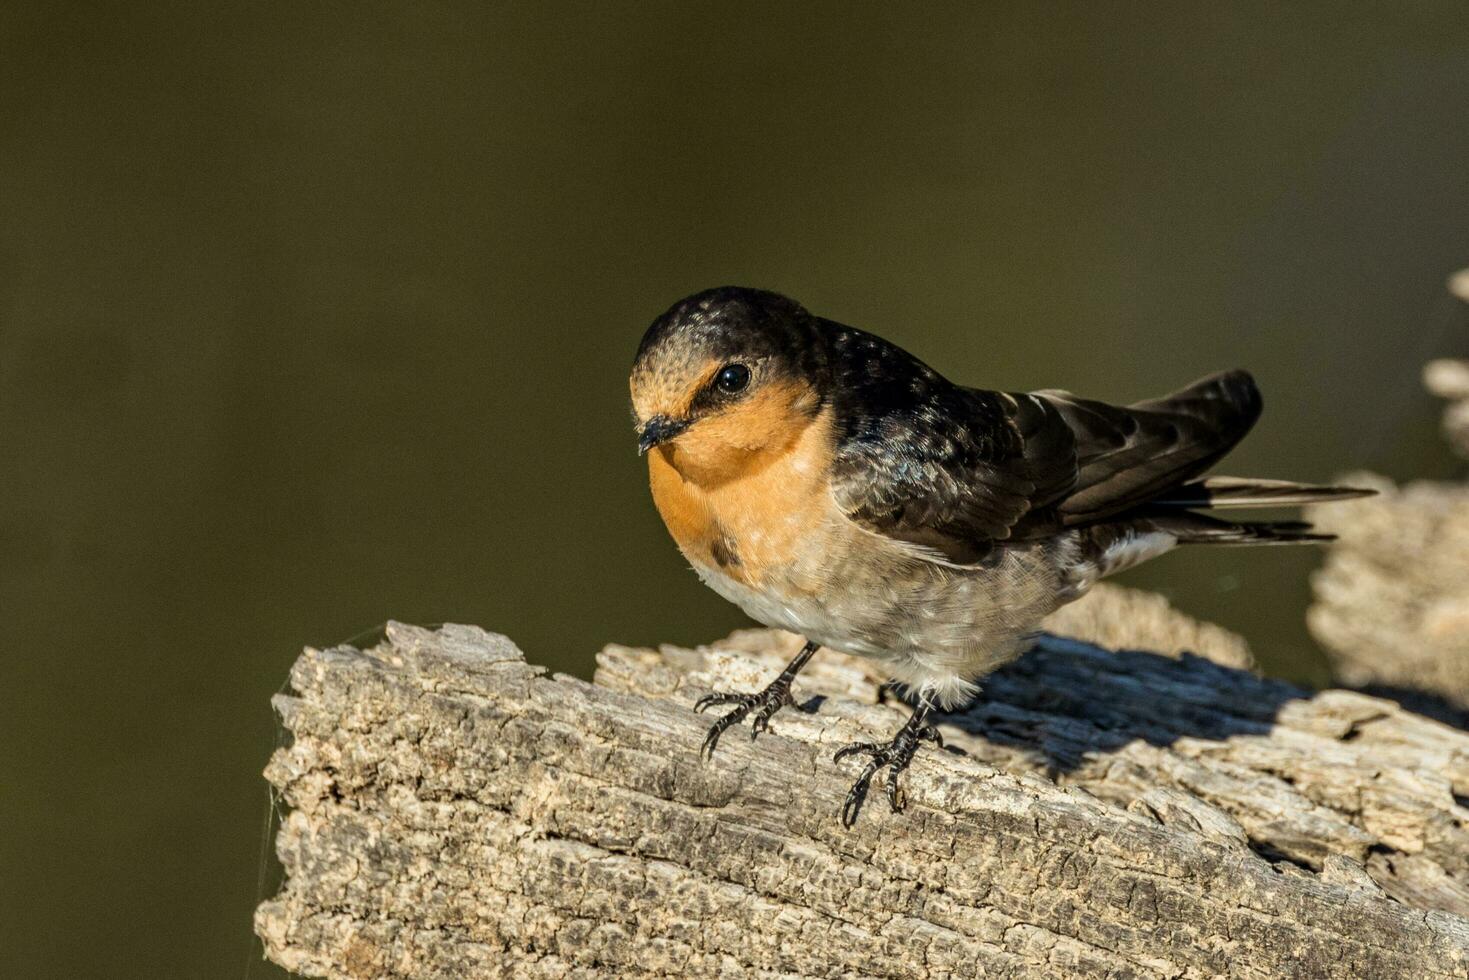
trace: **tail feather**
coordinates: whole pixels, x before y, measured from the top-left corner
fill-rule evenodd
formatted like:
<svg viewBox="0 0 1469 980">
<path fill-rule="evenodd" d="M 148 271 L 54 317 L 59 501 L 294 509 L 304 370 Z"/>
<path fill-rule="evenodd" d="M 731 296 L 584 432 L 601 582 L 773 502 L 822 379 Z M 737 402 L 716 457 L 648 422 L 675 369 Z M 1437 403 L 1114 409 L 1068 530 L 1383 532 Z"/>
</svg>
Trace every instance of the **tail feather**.
<svg viewBox="0 0 1469 980">
<path fill-rule="evenodd" d="M 1373 495 L 1376 490 L 1356 487 L 1315 485 L 1279 480 L 1257 479 L 1219 476 L 1187 483 L 1165 493 L 1149 503 L 1154 506 L 1189 508 L 1257 508 L 1295 506 L 1304 504 L 1349 499 Z"/>
<path fill-rule="evenodd" d="M 1175 546 L 1196 544 L 1241 546 L 1315 544 L 1335 540 L 1335 535 L 1315 532 L 1309 523 L 1298 521 L 1234 522 L 1187 510 L 1134 513 L 1129 519 L 1092 526 L 1085 530 L 1084 563 L 1100 578 L 1113 575 L 1172 550 Z"/>
<path fill-rule="evenodd" d="M 1175 513 L 1152 516 L 1145 519 L 1150 529 L 1170 535 L 1180 544 L 1245 545 L 1269 545 L 1319 543 L 1335 540 L 1336 535 L 1314 532 L 1312 524 L 1302 521 L 1239 522 L 1222 520 L 1203 514 L 1185 510 Z"/>
</svg>

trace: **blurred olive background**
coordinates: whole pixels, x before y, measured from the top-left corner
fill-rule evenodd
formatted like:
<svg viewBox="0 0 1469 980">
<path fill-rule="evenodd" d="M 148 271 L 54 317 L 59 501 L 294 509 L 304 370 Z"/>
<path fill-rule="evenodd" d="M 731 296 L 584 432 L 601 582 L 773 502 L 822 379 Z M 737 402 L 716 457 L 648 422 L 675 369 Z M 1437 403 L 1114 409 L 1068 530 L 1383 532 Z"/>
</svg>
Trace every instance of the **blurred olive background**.
<svg viewBox="0 0 1469 980">
<path fill-rule="evenodd" d="M 626 408 L 625 372 L 645 324 L 684 293 L 730 281 L 784 290 L 821 314 L 883 333 L 962 381 L 1004 388 L 1059 386 L 1122 401 L 1161 393 L 1210 370 L 1242 364 L 1258 372 L 1269 407 L 1228 471 L 1313 480 L 1365 466 L 1402 478 L 1455 473 L 1417 374 L 1428 355 L 1466 353 L 1469 315 L 1444 292 L 1445 275 L 1469 262 L 1469 27 L 1462 2 L 963 5 L 140 4 L 96 7 L 12 1 L 0 7 L 0 602 L 4 632 L 0 973 L 8 977 L 274 977 L 249 932 L 250 912 L 276 873 L 261 857 L 267 794 L 259 775 L 277 735 L 268 703 L 301 645 L 338 642 L 386 619 L 475 622 L 514 636 L 535 660 L 588 677 L 602 642 L 704 641 L 744 622 L 685 569 L 649 503 Z M 1302 624 L 1315 552 L 1270 550 L 1175 554 L 1129 578 L 1247 635 L 1270 672 L 1311 682 L 1327 676 Z"/>
</svg>

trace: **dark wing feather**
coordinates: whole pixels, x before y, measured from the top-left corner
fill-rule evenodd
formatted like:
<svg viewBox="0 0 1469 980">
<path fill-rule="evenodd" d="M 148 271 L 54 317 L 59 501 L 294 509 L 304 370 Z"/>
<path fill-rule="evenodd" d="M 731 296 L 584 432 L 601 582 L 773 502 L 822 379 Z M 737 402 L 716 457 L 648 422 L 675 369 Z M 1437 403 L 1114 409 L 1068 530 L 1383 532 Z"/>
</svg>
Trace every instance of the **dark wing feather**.
<svg viewBox="0 0 1469 980">
<path fill-rule="evenodd" d="M 1237 444 L 1257 421 L 1263 404 L 1256 386 L 1248 372 L 1235 370 L 1206 377 L 1173 394 L 1122 408 L 1080 399 L 1061 391 L 1036 392 L 1037 396 L 1052 402 L 1076 434 L 1078 475 L 1075 489 L 1055 507 L 1063 525 L 1087 524 L 1150 502 L 1154 497 L 1204 473 Z"/>
<path fill-rule="evenodd" d="M 951 561 L 965 563 L 983 559 L 995 541 L 1036 535 L 1114 515 L 1201 474 L 1241 438 L 1259 413 L 1259 398 L 1247 374 L 1232 372 L 1205 379 L 1169 397 L 1123 409 L 1053 391 L 1014 395 L 955 386 L 899 348 L 863 332 L 828 323 L 838 431 L 832 482 L 837 502 L 853 521 L 874 532 L 934 549 Z"/>
<path fill-rule="evenodd" d="M 1069 431 L 1053 408 L 1027 397 L 1017 401 L 998 393 L 953 389 L 953 397 L 937 397 L 915 412 L 888 413 L 864 436 L 846 440 L 838 450 L 834 481 L 838 501 L 851 519 L 879 533 L 934 548 L 954 562 L 968 562 L 982 558 L 993 541 L 1005 539 L 1037 505 L 1060 498 L 1071 486 L 1076 473 Z M 1052 444 L 1056 451 L 1026 453 L 1027 445 Z"/>
</svg>

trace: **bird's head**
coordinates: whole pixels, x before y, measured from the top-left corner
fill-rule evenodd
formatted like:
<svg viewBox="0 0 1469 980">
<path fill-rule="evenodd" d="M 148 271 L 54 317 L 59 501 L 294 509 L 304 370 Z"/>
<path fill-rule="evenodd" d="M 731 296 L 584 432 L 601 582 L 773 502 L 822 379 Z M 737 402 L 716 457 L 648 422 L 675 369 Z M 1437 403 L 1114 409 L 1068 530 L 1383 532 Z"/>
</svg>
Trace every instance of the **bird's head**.
<svg viewBox="0 0 1469 980">
<path fill-rule="evenodd" d="M 629 379 L 640 454 L 657 449 L 669 463 L 694 478 L 733 472 L 760 454 L 787 446 L 821 410 L 825 365 L 816 321 L 797 303 L 776 293 L 740 287 L 721 287 L 696 294 L 677 303 L 650 326 L 640 344 Z"/>
</svg>

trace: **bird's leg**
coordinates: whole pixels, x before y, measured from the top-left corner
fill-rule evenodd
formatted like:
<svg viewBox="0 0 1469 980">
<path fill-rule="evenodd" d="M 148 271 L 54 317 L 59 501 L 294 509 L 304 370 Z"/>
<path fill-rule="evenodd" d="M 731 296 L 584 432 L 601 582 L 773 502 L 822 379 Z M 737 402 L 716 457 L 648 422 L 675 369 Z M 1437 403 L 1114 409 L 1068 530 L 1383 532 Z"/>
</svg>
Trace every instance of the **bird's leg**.
<svg viewBox="0 0 1469 980">
<path fill-rule="evenodd" d="M 781 707 L 792 704 L 791 682 L 819 648 L 818 644 L 807 641 L 798 654 L 766 688 L 755 694 L 733 693 L 714 693 L 698 699 L 694 707 L 697 713 L 709 707 L 730 704 L 737 706 L 719 719 L 710 729 L 701 748 L 701 754 L 706 760 L 711 757 L 720 736 L 729 728 L 737 724 L 753 711 L 756 715 L 752 724 L 751 741 L 761 732 L 769 730 L 769 720 Z"/>
<path fill-rule="evenodd" d="M 842 821 L 844 826 L 852 827 L 867 793 L 871 780 L 879 768 L 888 767 L 889 771 L 886 777 L 886 794 L 892 810 L 899 813 L 906 802 L 899 785 L 899 776 L 909 765 L 920 743 L 927 740 L 942 746 L 943 742 L 937 730 L 926 722 L 933 706 L 927 695 L 920 693 L 917 704 L 908 720 L 891 741 L 885 744 L 869 743 L 853 743 L 839 750 L 833 758 L 837 761 L 854 754 L 869 754 L 872 758 L 852 787 L 843 806 Z"/>
</svg>

